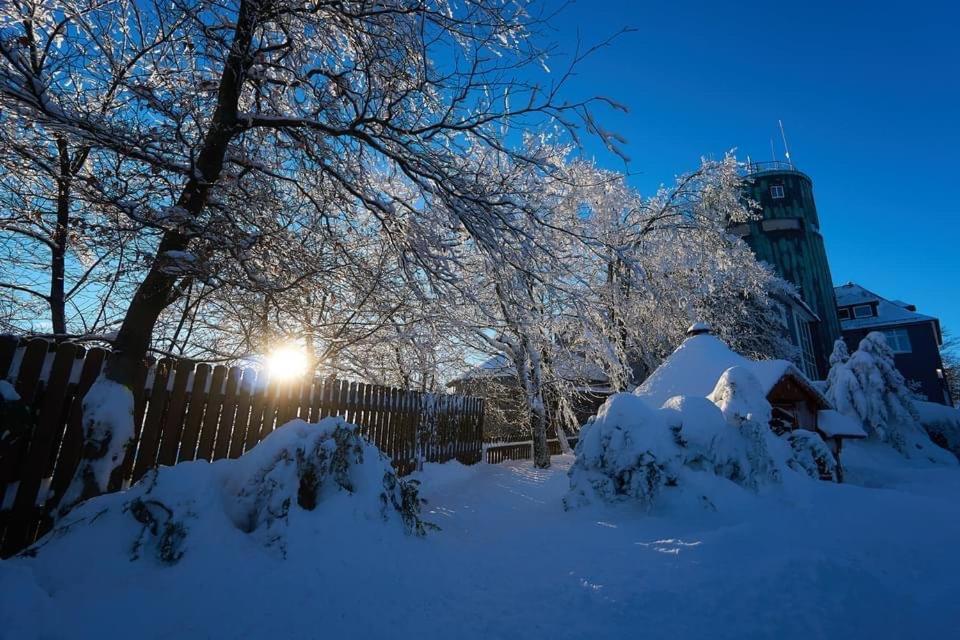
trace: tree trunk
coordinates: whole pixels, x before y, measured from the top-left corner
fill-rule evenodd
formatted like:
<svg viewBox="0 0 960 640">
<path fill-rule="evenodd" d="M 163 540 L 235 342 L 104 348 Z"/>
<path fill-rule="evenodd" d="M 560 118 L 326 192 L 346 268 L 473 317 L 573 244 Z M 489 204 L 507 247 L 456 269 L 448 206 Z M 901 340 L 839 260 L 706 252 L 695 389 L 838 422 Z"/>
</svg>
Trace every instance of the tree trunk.
<svg viewBox="0 0 960 640">
<path fill-rule="evenodd" d="M 550 454 L 547 439 L 547 422 L 546 417 L 542 403 L 538 406 L 534 402 L 530 413 L 533 449 L 533 461 L 536 468 L 546 469 L 550 467 Z"/>
<path fill-rule="evenodd" d="M 222 73 L 215 110 L 192 172 L 177 202 L 177 206 L 196 217 L 206 206 L 210 190 L 220 177 L 229 143 L 240 130 L 238 119 L 238 105 L 246 74 L 251 62 L 250 48 L 258 22 L 258 3 L 244 0 L 240 6 L 232 44 Z M 132 298 L 113 346 L 113 353 L 104 371 L 104 377 L 133 391 L 138 369 L 143 366 L 156 322 L 163 310 L 177 298 L 177 276 L 166 273 L 164 254 L 169 251 L 182 251 L 187 249 L 191 238 L 179 231 L 167 230 L 162 237 L 151 267 Z M 71 484 L 83 484 L 82 491 L 73 492 L 79 497 L 73 504 L 106 490 L 105 486 L 90 481 L 91 477 L 103 477 L 103 473 L 93 472 L 109 462 L 105 458 L 113 433 L 134 433 L 130 425 L 106 425 L 88 421 L 85 416 L 85 442 L 83 457 Z M 92 434 L 99 431 L 100 436 L 94 440 Z"/>
<path fill-rule="evenodd" d="M 71 180 L 72 176 L 68 145 L 62 137 L 57 140 L 59 165 L 56 226 L 52 235 L 50 292 L 48 299 L 51 315 L 52 332 L 59 337 L 67 333 L 65 314 L 65 260 L 70 214 Z"/>
</svg>

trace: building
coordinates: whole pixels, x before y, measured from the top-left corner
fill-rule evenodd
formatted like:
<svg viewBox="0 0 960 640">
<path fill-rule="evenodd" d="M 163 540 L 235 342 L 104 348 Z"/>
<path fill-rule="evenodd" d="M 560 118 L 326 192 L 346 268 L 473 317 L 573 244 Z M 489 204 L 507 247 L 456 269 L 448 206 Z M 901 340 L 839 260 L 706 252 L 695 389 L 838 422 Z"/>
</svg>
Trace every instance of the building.
<svg viewBox="0 0 960 640">
<path fill-rule="evenodd" d="M 778 275 L 794 285 L 812 318 L 799 305 L 785 305 L 785 318 L 791 337 L 801 353 L 799 361 L 810 378 L 825 378 L 829 368 L 829 357 L 834 341 L 842 335 L 833 294 L 834 288 L 813 193 L 812 180 L 790 163 L 775 161 L 748 165 L 749 180 L 746 190 L 750 198 L 759 204 L 762 213 L 758 219 L 731 227 L 731 231 L 745 240 L 760 261 L 770 264 Z M 804 366 L 805 361 L 812 361 L 816 367 Z"/>
<path fill-rule="evenodd" d="M 938 318 L 919 313 L 915 306 L 898 300 L 888 300 L 852 282 L 836 288 L 835 293 L 843 339 L 851 351 L 855 350 L 860 341 L 871 331 L 882 331 L 894 353 L 897 368 L 909 383 L 913 384 L 918 392 L 932 402 L 951 405 L 951 399 L 945 377 L 940 351 L 943 339 Z"/>
<path fill-rule="evenodd" d="M 709 328 L 699 322 L 690 328 L 687 338 L 634 392 L 654 407 L 660 407 L 673 396 L 691 396 L 708 397 L 713 391 L 724 372 L 733 367 L 740 367 L 749 371 L 758 382 L 772 409 L 770 427 L 778 434 L 800 429 L 817 432 L 831 446 L 838 463 L 843 439 L 862 439 L 867 436 L 858 422 L 835 411 L 827 399 L 802 371 L 792 363 L 784 360 L 752 360 L 733 351 L 722 341 L 709 333 Z"/>
</svg>

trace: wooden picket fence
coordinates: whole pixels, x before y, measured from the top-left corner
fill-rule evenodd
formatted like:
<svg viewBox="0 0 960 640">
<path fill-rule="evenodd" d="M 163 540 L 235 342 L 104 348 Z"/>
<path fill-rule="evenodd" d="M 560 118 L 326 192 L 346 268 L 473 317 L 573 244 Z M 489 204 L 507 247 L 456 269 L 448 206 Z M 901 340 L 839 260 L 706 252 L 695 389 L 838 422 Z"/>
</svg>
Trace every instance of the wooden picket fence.
<svg viewBox="0 0 960 640">
<path fill-rule="evenodd" d="M 484 460 L 488 463 L 495 464 L 511 460 L 529 460 L 533 458 L 532 441 L 520 441 L 514 442 L 488 444 L 484 445 Z M 558 439 L 548 439 L 547 444 L 551 455 L 558 455 L 562 453 Z M 575 449 L 578 437 L 568 437 L 568 441 L 571 447 Z"/>
<path fill-rule="evenodd" d="M 186 359 L 164 359 L 144 365 L 134 392 L 135 437 L 123 463 L 110 480 L 110 490 L 117 491 L 140 479 L 150 468 L 198 459 L 213 460 L 238 457 L 286 421 L 299 417 L 311 423 L 328 416 L 340 416 L 361 427 L 361 433 L 379 447 L 402 475 L 411 472 L 419 461 L 440 462 L 456 459 L 468 465 L 482 460 L 484 400 L 474 397 L 424 393 L 336 379 L 306 378 L 292 382 L 272 382 L 264 373 L 251 369 L 199 363 Z M 80 457 L 82 441 L 80 400 L 97 378 L 110 352 L 65 342 L 57 345 L 43 339 L 21 339 L 0 335 L 0 379 L 11 382 L 28 412 L 28 429 L 20 439 L 0 441 L 0 557 L 6 557 L 27 546 L 49 529 L 51 514 L 71 480 Z"/>
</svg>

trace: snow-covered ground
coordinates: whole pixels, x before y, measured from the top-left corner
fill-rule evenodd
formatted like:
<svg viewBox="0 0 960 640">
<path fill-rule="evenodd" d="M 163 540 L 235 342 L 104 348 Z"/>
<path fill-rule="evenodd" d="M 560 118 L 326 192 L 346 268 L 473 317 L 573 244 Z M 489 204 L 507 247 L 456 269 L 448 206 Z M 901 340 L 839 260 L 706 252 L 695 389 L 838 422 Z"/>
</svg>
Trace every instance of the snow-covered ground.
<svg viewBox="0 0 960 640">
<path fill-rule="evenodd" d="M 443 528 L 422 538 L 403 534 L 402 528 L 359 513 L 325 519 L 321 508 L 309 513 L 312 526 L 290 526 L 286 559 L 236 529 L 201 531 L 178 564 L 167 567 L 148 557 L 130 562 L 128 549 L 102 550 L 91 542 L 55 546 L 34 558 L 0 562 L 0 637 L 5 639 L 52 638 L 323 638 L 624 638 L 645 637 L 914 638 L 954 637 L 960 617 L 960 470 L 906 462 L 883 444 L 857 443 L 847 453 L 849 479 L 860 484 L 839 485 L 796 478 L 757 495 L 730 483 L 714 499 L 716 512 L 664 504 L 648 514 L 629 504 L 590 506 L 565 513 L 561 505 L 572 457 L 555 457 L 550 471 L 535 470 L 528 462 L 464 467 L 458 464 L 430 465 L 420 476 L 428 519 Z M 201 463 L 189 463 L 183 472 L 202 479 Z"/>
</svg>

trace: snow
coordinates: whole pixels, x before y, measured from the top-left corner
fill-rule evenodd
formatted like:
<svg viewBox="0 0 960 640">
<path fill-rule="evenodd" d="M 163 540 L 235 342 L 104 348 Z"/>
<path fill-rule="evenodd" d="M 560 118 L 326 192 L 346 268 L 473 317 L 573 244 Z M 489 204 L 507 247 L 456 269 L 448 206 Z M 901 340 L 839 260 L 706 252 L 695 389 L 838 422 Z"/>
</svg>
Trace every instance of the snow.
<svg viewBox="0 0 960 640">
<path fill-rule="evenodd" d="M 105 454 L 97 460 L 91 462 L 93 477 L 101 491 L 105 491 L 112 471 L 124 456 L 127 443 L 132 440 L 134 426 L 133 422 L 134 400 L 132 392 L 126 387 L 110 380 L 101 375 L 95 382 L 84 397 L 82 413 L 85 443 L 103 443 Z M 72 500 L 72 496 L 66 495 L 63 501 L 69 504 Z M 70 488 L 79 489 L 81 485 L 77 483 Z"/>
<path fill-rule="evenodd" d="M 700 334 L 689 337 L 636 389 L 635 393 L 647 399 L 652 406 L 659 406 L 672 396 L 696 396 L 705 397 L 711 393 L 723 373 L 730 368 L 736 366 L 748 369 L 758 382 L 764 394 L 768 393 L 783 376 L 789 373 L 817 393 L 800 371 L 790 362 L 783 360 L 751 360 L 731 350 L 723 341 L 709 334 Z"/>
<path fill-rule="evenodd" d="M 817 424 L 819 430 L 829 437 L 862 438 L 866 437 L 867 435 L 862 426 L 857 420 L 849 416 L 842 414 L 835 410 L 819 410 Z"/>
<path fill-rule="evenodd" d="M 240 640 L 269 637 L 432 638 L 465 640 L 518 637 L 562 639 L 634 637 L 640 628 L 653 637 L 700 638 L 708 628 L 712 637 L 842 638 L 953 637 L 960 608 L 955 592 L 960 559 L 955 542 L 960 533 L 956 496 L 960 489 L 960 473 L 953 469 L 914 465 L 884 444 L 852 442 L 847 475 L 868 480 L 870 487 L 819 482 L 787 483 L 761 495 L 729 485 L 712 510 L 670 504 L 648 514 L 628 504 L 597 506 L 565 512 L 561 505 L 572 456 L 554 457 L 551 470 L 537 470 L 528 461 L 493 465 L 428 464 L 418 476 L 429 507 L 425 516 L 442 529 L 423 538 L 403 536 L 395 528 L 333 508 L 289 540 L 287 559 L 279 557 L 223 521 L 215 521 L 176 566 L 129 560 L 126 552 L 88 535 L 48 556 L 0 562 L 0 637 L 27 640 L 44 637 L 77 639 L 110 637 L 111 631 L 133 629 L 143 639 L 228 637 Z M 177 467 L 185 488 L 209 473 L 211 465 L 190 463 Z"/>
</svg>

